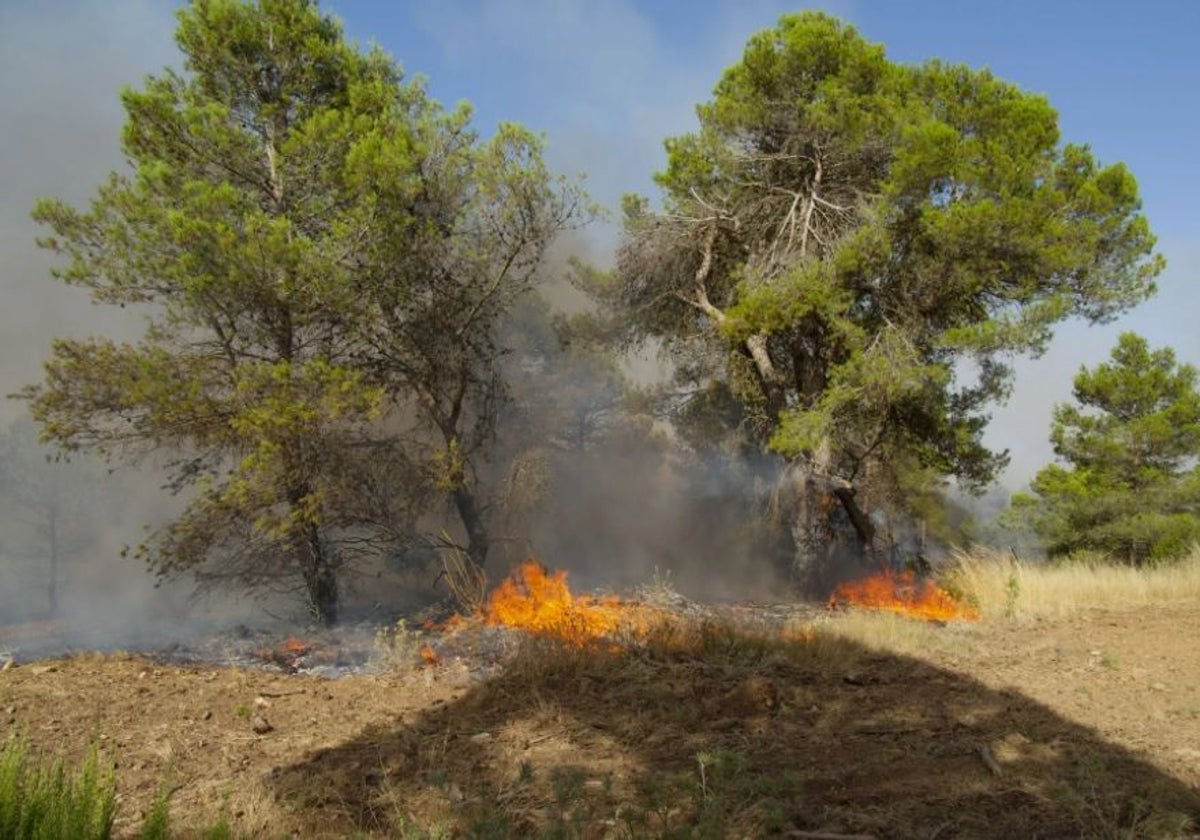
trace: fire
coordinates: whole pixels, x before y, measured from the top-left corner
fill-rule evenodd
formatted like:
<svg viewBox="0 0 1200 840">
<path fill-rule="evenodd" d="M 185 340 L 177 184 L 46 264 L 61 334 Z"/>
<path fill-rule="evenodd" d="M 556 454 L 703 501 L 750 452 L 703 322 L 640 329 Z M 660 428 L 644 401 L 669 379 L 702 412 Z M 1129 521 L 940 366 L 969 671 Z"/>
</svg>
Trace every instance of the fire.
<svg viewBox="0 0 1200 840">
<path fill-rule="evenodd" d="M 521 628 L 534 633 L 558 637 L 574 645 L 583 646 L 596 639 L 612 635 L 623 623 L 618 599 L 612 598 L 574 597 L 568 587 L 564 570 L 549 574 L 538 562 L 529 559 L 492 591 L 484 616 L 486 624 Z"/>
<path fill-rule="evenodd" d="M 843 604 L 895 612 L 912 617 L 928 620 L 979 620 L 979 612 L 969 605 L 960 602 L 931 581 L 918 579 L 910 570 L 900 573 L 885 570 L 863 579 L 839 585 L 830 599 L 830 607 Z"/>
<path fill-rule="evenodd" d="M 285 654 L 298 657 L 309 653 L 312 649 L 312 645 L 302 642 L 293 636 L 289 636 L 280 646 L 280 651 Z"/>
</svg>

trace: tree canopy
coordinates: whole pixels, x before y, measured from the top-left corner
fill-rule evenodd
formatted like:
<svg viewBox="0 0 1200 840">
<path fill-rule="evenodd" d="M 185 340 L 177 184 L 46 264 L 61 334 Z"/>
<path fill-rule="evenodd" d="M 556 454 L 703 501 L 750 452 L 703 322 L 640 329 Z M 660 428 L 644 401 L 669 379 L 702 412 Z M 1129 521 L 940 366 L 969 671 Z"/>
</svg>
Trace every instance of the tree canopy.
<svg viewBox="0 0 1200 840">
<path fill-rule="evenodd" d="M 1163 263 L 1141 209 L 1135 179 L 1122 164 L 1100 165 L 1086 146 L 1061 143 L 1056 113 L 1044 97 L 1021 90 L 987 72 L 933 60 L 917 65 L 896 64 L 849 26 L 820 13 L 790 15 L 751 38 L 740 61 L 722 75 L 710 101 L 698 106 L 699 131 L 667 140 L 668 165 L 658 176 L 663 209 L 638 196 L 625 201 L 625 233 L 613 284 L 603 291 L 623 315 L 630 342 L 657 341 L 670 354 L 693 408 L 701 401 L 721 409 L 712 416 L 741 446 L 783 454 L 821 492 L 836 497 L 863 545 L 873 543 L 876 511 L 908 508 L 948 478 L 969 488 L 984 486 L 1007 461 L 982 443 L 988 405 L 1008 394 L 1013 354 L 1042 352 L 1058 322 L 1072 316 L 1101 323 L 1148 297 Z"/>
<path fill-rule="evenodd" d="M 550 175 L 540 158 L 541 141 L 517 125 L 504 125 L 486 140 L 471 128 L 468 106 L 446 112 L 379 50 L 361 51 L 310 0 L 196 0 L 178 12 L 183 71 L 168 70 L 121 94 L 127 117 L 121 141 L 131 172 L 111 175 L 85 211 L 50 199 L 39 204 L 34 216 L 54 232 L 40 244 L 69 258 L 57 277 L 90 290 L 96 303 L 145 308 L 150 326 L 137 344 L 101 338 L 55 341 L 44 381 L 24 391 L 45 436 L 68 448 L 95 447 L 115 456 L 167 453 L 172 489 L 191 493 L 183 516 L 153 533 L 140 552 L 161 574 L 196 571 L 209 580 L 291 587 L 298 581 L 316 615 L 328 623 L 337 618 L 340 574 L 408 532 L 439 489 L 454 496 L 477 563 L 486 557 L 487 535 L 474 484 L 472 461 L 484 447 L 500 400 L 498 321 L 532 282 L 545 248 L 556 232 L 586 210 L 578 191 Z"/>
<path fill-rule="evenodd" d="M 1059 404 L 1054 411 L 1051 438 L 1056 456 L 1064 463 L 1048 465 L 1037 474 L 1030 487 L 1035 495 L 1020 494 L 1015 497 L 1013 513 L 1030 524 L 1052 557 L 1088 549 L 1134 564 L 1181 555 L 1200 539 L 1200 404 L 1196 367 L 1178 363 L 1171 348 L 1151 349 L 1145 339 L 1133 333 L 1123 333 L 1108 362 L 1080 371 L 1074 379 L 1074 404 Z"/>
</svg>

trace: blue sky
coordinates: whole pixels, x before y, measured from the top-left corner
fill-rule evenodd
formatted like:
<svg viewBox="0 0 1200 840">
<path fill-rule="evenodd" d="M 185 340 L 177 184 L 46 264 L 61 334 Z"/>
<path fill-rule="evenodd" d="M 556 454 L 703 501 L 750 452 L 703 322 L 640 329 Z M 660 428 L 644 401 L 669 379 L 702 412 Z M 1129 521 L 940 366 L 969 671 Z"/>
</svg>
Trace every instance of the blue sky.
<svg viewBox="0 0 1200 840">
<path fill-rule="evenodd" d="M 448 104 L 465 98 L 475 104 L 482 128 L 510 118 L 546 131 L 555 147 L 564 147 L 572 135 L 589 129 L 638 159 L 658 163 L 661 136 L 648 133 L 647 128 L 689 129 L 693 105 L 707 95 L 723 68 L 736 60 L 747 37 L 785 13 L 819 7 L 854 23 L 867 38 L 884 44 L 894 61 L 917 62 L 933 57 L 990 69 L 1002 77 L 1048 96 L 1061 115 L 1064 138 L 1091 143 L 1102 160 L 1126 160 L 1140 177 L 1152 221 L 1162 235 L 1189 235 L 1197 229 L 1190 208 L 1200 176 L 1192 141 L 1200 130 L 1200 110 L 1192 101 L 1200 83 L 1200 3 L 1184 0 L 1132 3 L 1089 0 L 970 2 L 963 0 L 865 0 L 809 6 L 763 0 L 740 2 L 652 0 L 397 0 L 331 0 L 325 5 L 341 17 L 353 38 L 380 43 L 410 71 L 428 76 L 433 93 Z M 648 172 L 630 169 L 620 183 L 648 190 Z"/>
<path fill-rule="evenodd" d="M 1121 328 L 1137 329 L 1157 344 L 1172 344 L 1185 360 L 1200 363 L 1200 300 L 1192 290 L 1200 277 L 1200 113 L 1196 92 L 1200 87 L 1200 1 L 1182 0 L 1133 3 L 1104 0 L 856 0 L 809 6 L 765 0 L 394 0 L 326 0 L 353 38 L 383 46 L 411 72 L 426 75 L 434 96 L 449 104 L 465 98 L 476 106 L 478 126 L 487 132 L 500 119 L 515 120 L 547 133 L 550 161 L 561 170 L 587 173 L 593 196 L 611 206 L 624 191 L 651 192 L 650 174 L 663 163 L 661 140 L 694 127 L 694 105 L 706 98 L 722 69 L 736 60 L 747 37 L 787 12 L 820 7 L 849 21 L 899 61 L 914 62 L 933 57 L 991 68 L 997 75 L 1047 95 L 1061 115 L 1064 140 L 1090 143 L 1102 161 L 1124 160 L 1140 180 L 1146 209 L 1170 265 L 1158 297 L 1116 325 L 1099 330 L 1067 325 L 1045 358 L 1020 365 L 1017 388 L 1009 405 L 997 411 L 988 440 L 1014 453 L 1008 483 L 1018 485 L 1052 456 L 1047 441 L 1051 404 L 1069 397 L 1070 379 L 1079 366 L 1103 359 Z M 26 217 L 35 195 L 87 196 L 107 171 L 117 165 L 118 87 L 177 59 L 171 41 L 173 3 L 159 0 L 0 0 L 0 231 L 0 290 L 14 305 L 0 311 L 0 390 L 7 392 L 31 377 L 53 331 L 101 329 L 101 315 L 58 290 L 48 290 Z M 610 257 L 615 232 L 602 226 L 591 233 L 589 255 L 601 263 Z"/>
</svg>

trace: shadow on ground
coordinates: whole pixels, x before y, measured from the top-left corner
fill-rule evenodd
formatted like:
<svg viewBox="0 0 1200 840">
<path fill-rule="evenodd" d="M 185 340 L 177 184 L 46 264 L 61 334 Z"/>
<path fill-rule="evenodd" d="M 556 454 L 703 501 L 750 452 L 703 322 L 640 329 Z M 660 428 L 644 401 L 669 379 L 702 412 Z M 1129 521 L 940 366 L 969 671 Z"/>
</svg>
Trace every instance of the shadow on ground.
<svg viewBox="0 0 1200 840">
<path fill-rule="evenodd" d="M 1030 837 L 1179 837 L 1200 822 L 1200 796 L 1186 784 L 1020 694 L 1003 692 L 916 659 L 873 652 L 846 640 L 814 637 L 786 642 L 766 641 L 713 627 L 665 634 L 632 652 L 579 651 L 533 639 L 503 673 L 410 720 L 362 732 L 356 739 L 274 772 L 267 781 L 283 803 L 321 813 L 321 825 L 332 834 L 363 832 L 409 836 L 523 837 L 767 837 L 819 832 L 903 838 Z"/>
</svg>

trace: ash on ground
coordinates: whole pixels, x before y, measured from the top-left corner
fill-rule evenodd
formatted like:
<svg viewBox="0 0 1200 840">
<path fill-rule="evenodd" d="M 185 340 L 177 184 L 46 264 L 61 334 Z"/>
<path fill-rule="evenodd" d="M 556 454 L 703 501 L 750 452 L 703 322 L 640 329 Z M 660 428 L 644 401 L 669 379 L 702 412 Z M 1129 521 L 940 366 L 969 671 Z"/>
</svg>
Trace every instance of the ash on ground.
<svg viewBox="0 0 1200 840">
<path fill-rule="evenodd" d="M 481 680 L 496 673 L 527 636 L 522 629 L 489 625 L 480 618 L 458 618 L 450 602 L 442 601 L 410 614 L 350 622 L 331 628 L 280 623 L 257 628 L 242 624 L 224 627 L 170 626 L 140 627 L 136 633 L 110 634 L 100 642 L 95 633 L 54 621 L 29 622 L 0 627 L 0 666 L 95 651 L 135 653 L 162 664 L 251 668 L 334 679 L 350 675 L 380 673 L 399 668 L 459 666 Z M 662 615 L 689 621 L 726 623 L 744 631 L 768 634 L 799 623 L 817 621 L 828 611 L 812 603 L 737 603 L 715 604 L 696 602 L 668 589 L 639 589 L 620 601 L 626 607 L 651 609 Z"/>
</svg>

